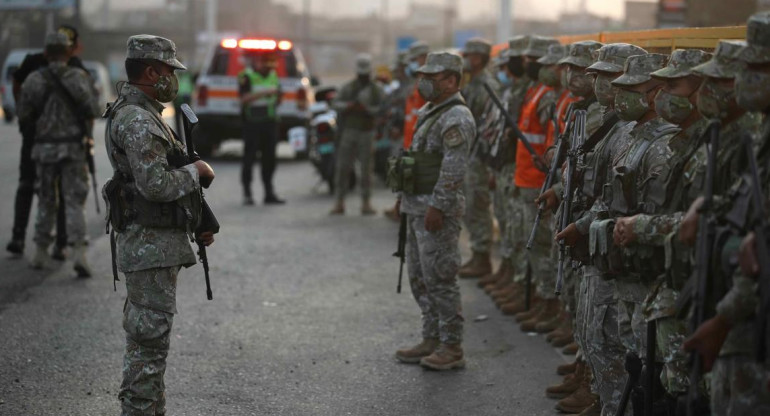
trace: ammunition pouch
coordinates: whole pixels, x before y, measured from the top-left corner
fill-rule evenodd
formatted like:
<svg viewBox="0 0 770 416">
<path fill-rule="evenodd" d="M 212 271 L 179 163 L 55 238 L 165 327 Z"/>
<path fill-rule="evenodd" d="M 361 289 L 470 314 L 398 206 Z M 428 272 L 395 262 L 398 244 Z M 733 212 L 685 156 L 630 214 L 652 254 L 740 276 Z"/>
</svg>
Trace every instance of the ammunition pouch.
<svg viewBox="0 0 770 416">
<path fill-rule="evenodd" d="M 390 158 L 387 179 L 388 186 L 395 192 L 403 192 L 407 194 L 414 195 L 432 194 L 440 175 L 440 171 L 443 158 L 443 154 L 414 151 L 412 152 L 407 152 L 402 156 Z"/>
<path fill-rule="evenodd" d="M 629 170 L 624 166 L 613 167 L 610 183 L 612 197 L 609 205 L 612 212 L 618 214 L 625 216 L 632 215 L 635 211 L 637 206 L 635 194 L 636 190 L 635 175 L 630 174 Z"/>
<path fill-rule="evenodd" d="M 614 244 L 613 238 L 613 234 L 615 223 L 615 219 L 604 219 L 593 222 L 590 227 L 589 234 L 589 255 L 594 266 L 605 275 L 613 276 L 625 272 L 622 249 Z"/>
</svg>

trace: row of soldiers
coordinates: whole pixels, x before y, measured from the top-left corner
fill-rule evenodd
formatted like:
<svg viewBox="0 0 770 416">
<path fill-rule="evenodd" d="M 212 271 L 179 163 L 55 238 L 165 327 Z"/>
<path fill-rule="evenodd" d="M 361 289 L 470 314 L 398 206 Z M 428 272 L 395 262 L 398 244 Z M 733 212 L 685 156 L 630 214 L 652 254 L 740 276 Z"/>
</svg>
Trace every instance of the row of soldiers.
<svg viewBox="0 0 770 416">
<path fill-rule="evenodd" d="M 767 220 L 770 151 L 767 113 L 770 100 L 770 13 L 760 13 L 749 18 L 747 41 L 720 41 L 713 54 L 691 48 L 661 55 L 630 44 L 581 41 L 563 47 L 556 39 L 538 36 L 517 36 L 493 60 L 491 43 L 472 38 L 464 48 L 462 96 L 476 123 L 476 133 L 469 147 L 464 180 L 464 224 L 470 235 L 472 258 L 458 269 L 459 277 L 476 278 L 504 313 L 515 317 L 524 331 L 546 333 L 548 341 L 578 355 L 574 363 L 557 368 L 565 382 L 547 389 L 547 396 L 560 399 L 555 408 L 571 414 L 705 414 L 710 406 L 712 414 L 770 414 L 770 368 L 765 362 L 767 305 L 763 262 L 768 253 L 763 228 Z M 405 362 L 429 358 L 427 367 L 443 369 L 462 366 L 462 326 L 456 311 L 441 311 L 460 305 L 455 283 L 438 281 L 451 301 L 425 299 L 425 283 L 411 282 L 415 298 L 422 309 L 425 339 L 417 346 L 397 352 L 396 357 Z M 410 100 L 431 90 L 407 81 L 402 88 L 405 119 L 419 114 L 428 120 L 432 104 L 410 108 Z M 429 48 L 419 41 L 410 48 L 405 71 L 431 75 L 425 61 Z M 492 271 L 493 212 L 500 231 L 500 267 Z M 415 245 L 422 244 L 419 223 L 409 227 L 418 231 Z M 407 250 L 407 257 L 422 255 L 416 248 Z M 451 134 L 444 134 L 444 145 L 454 140 Z M 710 379 L 701 378 L 700 371 L 711 371 Z M 418 271 L 410 267 L 410 282 Z"/>
</svg>

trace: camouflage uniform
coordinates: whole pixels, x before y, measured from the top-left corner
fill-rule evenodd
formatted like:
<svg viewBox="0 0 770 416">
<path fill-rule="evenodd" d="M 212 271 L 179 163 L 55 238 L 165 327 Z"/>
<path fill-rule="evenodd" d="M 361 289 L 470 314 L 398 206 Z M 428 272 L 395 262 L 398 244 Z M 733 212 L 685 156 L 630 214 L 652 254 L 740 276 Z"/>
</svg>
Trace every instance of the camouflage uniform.
<svg viewBox="0 0 770 416">
<path fill-rule="evenodd" d="M 434 187 L 432 194 L 402 194 L 401 212 L 407 214 L 408 224 L 407 249 L 408 272 L 412 293 L 422 312 L 423 326 L 423 337 L 427 339 L 439 339 L 442 344 L 460 344 L 463 336 L 463 320 L 459 289 L 456 277 L 460 264 L 458 241 L 461 227 L 460 220 L 464 212 L 463 180 L 467 165 L 468 151 L 475 132 L 474 120 L 461 95 L 457 93 L 438 106 L 430 102 L 419 111 L 418 123 L 410 150 L 443 154 L 438 181 Z M 428 207 L 438 208 L 444 215 L 443 228 L 435 232 L 428 232 L 425 228 L 425 217 Z M 426 72 L 434 66 L 448 67 L 460 57 L 446 53 L 429 55 L 427 65 L 419 70 Z"/>
<path fill-rule="evenodd" d="M 177 276 L 181 266 L 188 267 L 196 263 L 187 231 L 177 228 L 162 228 L 150 227 L 131 222 L 125 230 L 117 234 L 117 266 L 126 276 L 127 297 L 124 307 L 123 327 L 126 333 L 126 352 L 124 357 L 123 378 L 119 394 L 124 416 L 165 414 L 165 386 L 163 381 L 170 341 L 170 333 L 176 308 L 176 290 Z M 166 157 L 173 152 L 185 152 L 185 144 L 176 139 L 161 115 L 164 106 L 131 84 L 124 84 L 114 105 L 105 140 L 107 152 L 115 174 L 133 179 L 126 186 L 132 192 L 156 203 L 173 202 L 193 193 L 200 188 L 197 168 L 192 164 L 173 169 Z M 175 45 L 168 39 L 146 35 L 129 37 L 127 46 L 129 59 L 153 59 L 179 69 L 186 69 L 175 57 Z"/>
<path fill-rule="evenodd" d="M 469 157 L 465 180 L 466 208 L 464 222 L 470 234 L 470 240 L 471 248 L 474 253 L 489 254 L 491 249 L 493 224 L 490 209 L 490 190 L 489 186 L 490 172 L 480 156 L 477 152 Z M 462 95 L 473 115 L 476 125 L 480 126 L 486 113 L 492 104 L 483 85 L 488 84 L 497 95 L 501 88 L 497 80 L 485 69 L 471 79 L 462 89 Z M 489 55 L 492 46 L 486 41 L 481 39 L 472 39 L 465 45 L 464 53 L 477 53 Z M 479 131 L 471 142 L 471 146 L 478 139 Z M 474 153 L 477 149 L 471 149 Z"/>
<path fill-rule="evenodd" d="M 371 178 L 374 138 L 374 118 L 378 112 L 385 98 L 385 94 L 381 87 L 371 80 L 364 85 L 358 78 L 344 85 L 335 99 L 332 106 L 340 116 L 340 134 L 336 156 L 335 183 L 336 196 L 338 201 L 343 201 L 348 189 L 348 179 L 357 158 L 359 162 L 361 173 L 361 185 L 362 198 L 367 202 L 371 197 Z M 360 56 L 357 61 L 357 71 L 360 76 L 371 74 L 371 59 L 367 56 Z M 348 105 L 356 101 L 361 104 L 363 109 L 348 110 Z"/>
<path fill-rule="evenodd" d="M 83 123 L 78 122 L 77 114 L 89 123 L 99 112 L 96 94 L 88 75 L 80 69 L 68 66 L 65 62 L 51 62 L 48 67 L 30 74 L 22 85 L 18 114 L 20 122 L 35 126 L 35 143 L 32 150 L 32 156 L 37 168 L 37 183 L 39 200 L 34 239 L 39 248 L 47 248 L 53 241 L 52 232 L 58 212 L 58 193 L 62 194 L 65 207 L 68 243 L 72 245 L 83 245 L 86 241 L 85 204 L 89 189 L 85 144 L 87 132 Z M 46 77 L 57 77 L 68 92 L 79 108 L 72 108 L 70 103 Z M 68 39 L 64 34 L 56 33 L 48 36 L 46 45 L 69 46 Z"/>
</svg>

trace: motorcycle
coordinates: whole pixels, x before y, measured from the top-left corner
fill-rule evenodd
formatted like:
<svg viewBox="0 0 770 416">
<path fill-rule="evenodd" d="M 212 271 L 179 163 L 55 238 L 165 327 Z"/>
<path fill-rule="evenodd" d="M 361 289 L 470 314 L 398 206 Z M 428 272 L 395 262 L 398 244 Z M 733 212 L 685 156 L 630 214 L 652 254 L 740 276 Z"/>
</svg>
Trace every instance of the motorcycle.
<svg viewBox="0 0 770 416">
<path fill-rule="evenodd" d="M 308 157 L 321 178 L 319 184 L 325 182 L 328 187 L 330 195 L 334 195 L 335 189 L 336 145 L 338 134 L 337 114 L 329 105 L 336 91 L 332 88 L 321 90 L 316 94 L 316 102 L 310 106 L 312 117 L 310 124 Z M 351 179 L 350 184 L 351 190 L 355 185 L 355 172 L 351 172 Z"/>
</svg>

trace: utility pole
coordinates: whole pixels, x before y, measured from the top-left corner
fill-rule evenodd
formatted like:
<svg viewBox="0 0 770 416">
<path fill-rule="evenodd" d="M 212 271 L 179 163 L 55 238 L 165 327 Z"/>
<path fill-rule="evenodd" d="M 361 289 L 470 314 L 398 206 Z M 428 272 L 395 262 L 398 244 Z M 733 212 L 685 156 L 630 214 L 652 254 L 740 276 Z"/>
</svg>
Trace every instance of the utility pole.
<svg viewBox="0 0 770 416">
<path fill-rule="evenodd" d="M 504 42 L 508 40 L 511 36 L 511 0 L 500 0 L 500 10 L 498 14 L 497 31 L 497 42 Z"/>
<path fill-rule="evenodd" d="M 216 33 L 216 24 L 218 5 L 218 0 L 207 0 L 206 7 L 206 25 L 207 39 L 209 44 L 209 48 L 213 48 L 217 44 Z"/>
</svg>

